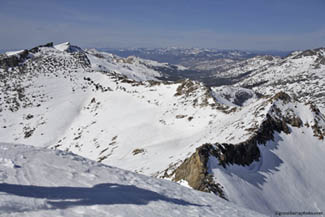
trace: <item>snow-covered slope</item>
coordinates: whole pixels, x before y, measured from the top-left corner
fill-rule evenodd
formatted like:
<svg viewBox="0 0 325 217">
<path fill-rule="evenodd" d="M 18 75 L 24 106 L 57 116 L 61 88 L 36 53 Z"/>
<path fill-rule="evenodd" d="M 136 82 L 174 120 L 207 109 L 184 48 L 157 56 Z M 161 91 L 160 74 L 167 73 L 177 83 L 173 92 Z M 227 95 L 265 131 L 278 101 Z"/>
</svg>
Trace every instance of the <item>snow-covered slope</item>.
<svg viewBox="0 0 325 217">
<path fill-rule="evenodd" d="M 244 164 L 240 165 L 234 160 L 229 164 L 219 164 L 224 157 L 227 162 L 227 151 L 221 154 L 211 155 L 208 160 L 207 166 L 213 175 L 216 182 L 221 183 L 224 187 L 224 194 L 229 200 L 241 205 L 267 214 L 271 214 L 275 211 L 294 210 L 298 212 L 309 211 L 317 213 L 321 213 L 325 205 L 324 201 L 325 195 L 324 191 L 320 191 L 319 186 L 324 185 L 325 170 L 323 170 L 325 149 L 324 135 L 325 131 L 325 117 L 321 115 L 317 109 L 309 108 L 302 104 L 293 101 L 287 96 L 283 95 L 281 99 L 277 100 L 273 98 L 273 102 L 268 113 L 268 119 L 274 121 L 268 121 L 261 130 L 267 129 L 262 133 L 256 135 L 263 135 L 257 139 L 256 143 L 259 150 L 259 157 L 249 164 Z M 269 131 L 273 130 L 272 140 L 267 138 Z M 286 127 L 283 127 L 285 122 L 287 122 Z M 322 135 L 317 135 L 320 130 Z"/>
<path fill-rule="evenodd" d="M 238 79 L 247 75 L 258 69 L 266 69 L 280 62 L 281 58 L 280 57 L 266 56 L 257 56 L 255 57 L 240 61 L 238 61 L 232 64 L 228 64 L 220 70 L 216 70 L 218 71 L 214 73 L 216 77 L 229 78 L 236 78 Z"/>
<path fill-rule="evenodd" d="M 22 54 L 24 51 L 25 50 L 21 50 L 17 51 L 11 51 L 4 53 L 8 56 L 10 56 Z"/>
<path fill-rule="evenodd" d="M 256 91 L 266 95 L 272 95 L 279 91 L 284 91 L 296 96 L 296 98 L 304 102 L 315 102 L 324 113 L 325 109 L 325 91 L 323 87 L 325 86 L 325 48 L 313 49 L 315 50 L 298 51 L 294 52 L 285 58 L 267 57 L 255 57 L 242 62 L 239 66 L 235 66 L 231 69 L 223 73 L 224 76 L 229 77 L 235 77 L 237 82 L 236 86 L 251 88 Z M 218 73 L 216 76 L 220 76 Z"/>
<path fill-rule="evenodd" d="M 106 166 L 66 152 L 32 148 L 31 146 L 8 144 L 0 144 L 0 216 L 56 216 L 94 216 L 98 217 L 105 216 L 205 216 L 262 216 L 261 214 L 241 208 L 232 203 L 227 202 L 212 194 L 195 191 L 171 182 L 148 177 L 112 167 Z"/>
<path fill-rule="evenodd" d="M 130 57 L 126 58 L 120 58 L 114 55 L 92 49 L 88 51 L 88 57 L 94 70 L 102 71 L 115 72 L 126 76 L 131 79 L 139 81 L 144 80 L 157 80 L 157 77 L 161 77 L 162 74 L 147 66 L 162 66 L 167 67 L 167 65 L 159 64 L 153 61 L 143 60 L 139 58 L 135 58 Z"/>
<path fill-rule="evenodd" d="M 107 164 L 151 176 L 168 179 L 202 191 L 213 192 L 224 198 L 250 208 L 270 215 L 283 208 L 269 193 L 271 187 L 274 194 L 280 195 L 282 199 L 290 199 L 283 188 L 292 185 L 292 179 L 299 177 L 295 171 L 305 170 L 300 172 L 303 177 L 297 181 L 297 193 L 291 193 L 300 201 L 305 201 L 304 194 L 307 190 L 303 187 L 307 176 L 317 177 L 310 184 L 325 184 L 318 170 L 309 169 L 309 165 L 317 164 L 322 165 L 323 161 L 318 156 L 324 155 L 325 117 L 316 105 L 297 101 L 296 98 L 275 90 L 263 95 L 260 90 L 228 86 L 208 88 L 201 83 L 188 80 L 177 82 L 159 81 L 160 69 L 169 69 L 170 65 L 132 57 L 123 58 L 94 50 L 71 50 L 67 44 L 57 46 L 45 46 L 32 49 L 27 58 L 18 59 L 14 67 L 1 67 L 0 118 L 0 142 L 18 143 L 67 151 Z M 290 155 L 295 144 L 300 144 L 298 152 L 310 153 L 300 165 L 293 163 L 294 159 Z M 319 207 L 324 206 L 321 199 L 325 201 L 323 193 L 313 190 L 306 201 L 315 203 Z M 271 66 L 272 60 L 268 58 L 262 60 L 259 64 L 267 69 Z M 292 201 L 286 205 L 295 210 L 300 209 L 300 202 Z M 249 73 L 244 72 L 244 77 L 254 73 L 260 67 L 251 66 L 255 69 Z M 274 147 L 285 146 L 289 141 L 288 147 L 282 147 L 280 156 Z M 247 187 L 241 190 L 239 183 L 246 183 Z M 278 164 L 274 165 L 272 159 L 279 159 Z M 309 147 L 300 141 L 310 141 Z M 237 71 L 235 76 L 240 77 L 242 72 Z M 289 177 L 288 181 L 284 179 L 286 173 Z M 263 181 L 256 184 L 261 176 Z M 252 185 L 248 180 L 255 180 Z M 253 173 L 248 174 L 247 169 Z"/>
<path fill-rule="evenodd" d="M 325 192 L 321 189 L 324 184 L 325 174 L 324 166 L 325 162 L 324 158 L 325 148 L 324 140 L 320 140 L 313 136 L 313 132 L 311 128 L 290 128 L 291 132 L 288 136 L 286 133 L 275 133 L 274 137 L 274 141 L 269 141 L 264 145 L 258 145 L 261 155 L 258 161 L 246 166 L 230 165 L 225 168 L 219 165 L 219 161 L 214 157 L 210 157 L 208 165 L 213 175 L 218 183 L 222 183 L 226 197 L 237 204 L 249 208 L 271 215 L 276 211 L 281 212 L 291 211 L 302 212 L 306 211 L 317 213 L 321 213 L 324 211 L 325 203 L 324 204 Z"/>
</svg>

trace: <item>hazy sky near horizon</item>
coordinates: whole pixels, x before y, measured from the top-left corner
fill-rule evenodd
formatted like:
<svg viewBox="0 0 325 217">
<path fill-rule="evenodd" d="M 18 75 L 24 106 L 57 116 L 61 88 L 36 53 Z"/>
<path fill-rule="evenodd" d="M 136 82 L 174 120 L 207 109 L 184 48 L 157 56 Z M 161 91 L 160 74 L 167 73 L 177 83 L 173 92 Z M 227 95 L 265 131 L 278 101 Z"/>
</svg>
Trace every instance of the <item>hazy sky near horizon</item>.
<svg viewBox="0 0 325 217">
<path fill-rule="evenodd" d="M 44 43 L 50 42 L 59 43 L 67 41 L 82 47 L 95 47 L 99 48 L 108 47 L 166 47 L 170 46 L 215 48 L 226 49 L 271 50 L 291 50 L 325 47 L 325 0 L 159 0 L 32 0 L 0 0 L 0 49 L 10 49 L 29 48 Z"/>
</svg>

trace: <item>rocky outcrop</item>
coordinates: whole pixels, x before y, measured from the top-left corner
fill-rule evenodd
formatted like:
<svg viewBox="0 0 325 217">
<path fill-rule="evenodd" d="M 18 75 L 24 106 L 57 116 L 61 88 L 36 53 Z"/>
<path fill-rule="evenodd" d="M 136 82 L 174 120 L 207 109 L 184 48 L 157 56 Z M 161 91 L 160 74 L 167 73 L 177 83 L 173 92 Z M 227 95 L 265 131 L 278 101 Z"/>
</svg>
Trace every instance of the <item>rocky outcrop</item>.
<svg viewBox="0 0 325 217">
<path fill-rule="evenodd" d="M 19 65 L 19 63 L 23 62 L 28 56 L 29 53 L 28 50 L 25 50 L 16 55 L 9 55 L 11 56 L 4 55 L 0 56 L 0 67 L 3 68 L 15 67 Z"/>
<path fill-rule="evenodd" d="M 183 81 L 182 81 L 180 85 L 178 86 L 176 91 L 175 96 L 179 96 L 183 95 L 188 96 L 193 92 L 199 88 L 199 85 L 193 81 L 188 79 L 187 79 Z"/>
<path fill-rule="evenodd" d="M 34 53 L 36 53 L 40 51 L 39 47 L 40 48 L 45 47 L 53 47 L 53 42 L 48 43 L 43 45 L 40 45 L 29 50 L 29 52 Z"/>
<path fill-rule="evenodd" d="M 194 189 L 207 192 L 212 192 L 224 198 L 225 196 L 222 186 L 214 181 L 214 179 L 210 173 L 209 175 L 209 167 L 208 162 L 210 157 L 214 157 L 218 159 L 220 165 L 225 168 L 230 164 L 235 164 L 243 166 L 249 165 L 260 158 L 260 151 L 258 145 L 265 144 L 269 141 L 274 140 L 274 132 L 283 132 L 287 134 L 291 133 L 289 126 L 298 127 L 303 126 L 303 123 L 299 117 L 285 111 L 281 111 L 273 104 L 269 113 L 267 113 L 263 122 L 255 129 L 251 129 L 252 135 L 250 138 L 243 142 L 235 144 L 225 143 L 205 144 L 196 149 L 195 153 L 181 163 L 173 172 L 168 175 L 165 172 L 166 177 L 173 177 L 173 180 L 177 182 L 184 179 Z M 268 100 L 268 102 L 281 101 L 286 104 L 292 102 L 293 100 L 290 96 L 283 92 L 280 92 Z M 324 139 L 324 129 L 317 124 L 317 120 L 315 118 L 315 125 L 311 126 L 316 134 L 320 139 Z M 311 110 L 317 114 L 321 115 L 318 109 L 313 105 L 311 105 Z"/>
<path fill-rule="evenodd" d="M 77 60 L 80 65 L 84 67 L 82 68 L 89 68 L 91 67 L 91 63 L 86 54 L 84 53 L 86 52 L 81 51 L 79 52 L 75 52 L 71 54 L 77 59 Z"/>
<path fill-rule="evenodd" d="M 182 180 L 186 180 L 191 187 L 197 190 L 208 192 L 212 192 L 218 195 L 223 198 L 225 198 L 222 188 L 220 184 L 214 182 L 213 177 L 209 174 L 208 169 L 208 165 L 209 156 L 214 155 L 215 150 L 211 144 L 206 144 L 196 149 L 196 152 L 192 156 L 188 158 L 176 169 L 172 175 L 175 175 L 173 180 L 177 182 Z"/>
<path fill-rule="evenodd" d="M 271 96 L 270 101 L 273 102 L 277 100 L 280 100 L 284 102 L 284 103 L 288 103 L 291 102 L 291 97 L 286 93 L 282 91 L 281 91 L 277 93 L 272 97 Z"/>
<path fill-rule="evenodd" d="M 276 119 L 267 114 L 265 121 L 263 121 L 258 130 L 256 130 L 254 134 L 247 140 L 238 144 L 216 143 L 216 151 L 214 156 L 218 158 L 220 165 L 225 167 L 229 164 L 235 164 L 245 166 L 249 165 L 253 162 L 259 160 L 260 156 L 260 152 L 257 144 L 266 144 L 266 142 L 274 139 L 273 135 L 275 131 L 280 132 L 290 133 L 289 128 L 285 120 Z"/>
<path fill-rule="evenodd" d="M 295 56 L 294 59 L 296 59 L 308 56 L 314 56 L 320 54 L 320 52 L 325 50 L 325 48 L 319 48 L 315 49 L 309 49 L 302 52 Z"/>
<path fill-rule="evenodd" d="M 244 166 L 249 165 L 253 162 L 259 160 L 260 156 L 260 152 L 257 144 L 266 144 L 267 141 L 272 140 L 274 131 L 281 132 L 283 131 L 289 134 L 289 129 L 285 121 L 281 120 L 277 120 L 268 115 L 266 119 L 262 124 L 259 129 L 251 138 L 244 142 L 237 144 L 216 143 L 214 144 L 205 144 L 195 150 L 197 151 L 188 158 L 168 176 L 173 177 L 173 181 L 186 180 L 190 186 L 194 189 L 206 192 L 212 192 L 225 199 L 226 199 L 223 188 L 220 184 L 215 182 L 211 174 L 209 174 L 208 161 L 211 156 L 216 157 L 221 165 L 226 168 L 227 164 L 236 164 Z"/>
</svg>

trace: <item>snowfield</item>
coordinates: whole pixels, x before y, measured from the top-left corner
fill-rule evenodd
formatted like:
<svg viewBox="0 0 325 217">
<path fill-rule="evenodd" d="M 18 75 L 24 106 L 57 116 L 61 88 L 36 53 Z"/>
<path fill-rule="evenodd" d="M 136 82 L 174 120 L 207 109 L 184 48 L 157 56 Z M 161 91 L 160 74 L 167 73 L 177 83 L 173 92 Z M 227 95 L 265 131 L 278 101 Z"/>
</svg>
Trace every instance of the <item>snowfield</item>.
<svg viewBox="0 0 325 217">
<path fill-rule="evenodd" d="M 321 212 L 325 205 L 325 195 L 320 186 L 325 186 L 324 162 L 325 150 L 325 117 L 322 112 L 324 97 L 313 93 L 311 87 L 323 91 L 321 86 L 315 85 L 324 82 L 324 67 L 313 68 L 312 63 L 316 59 L 308 56 L 293 58 L 301 52 L 295 53 L 282 63 L 280 58 L 260 57 L 252 58 L 232 69 L 232 76 L 242 77 L 242 81 L 233 86 L 207 87 L 200 82 L 185 80 L 177 82 L 163 81 L 164 71 L 171 69 L 171 65 L 134 57 L 124 58 L 92 49 L 85 51 L 67 42 L 56 46 L 50 45 L 35 48 L 14 67 L 0 67 L 0 140 L 1 144 L 0 175 L 3 183 L 1 189 L 5 194 L 0 196 L 0 212 L 6 215 L 49 216 L 75 216 L 80 215 L 107 216 L 248 216 L 256 214 L 236 209 L 234 204 L 268 215 L 273 215 L 277 211 L 306 211 Z M 193 188 L 211 192 L 212 186 L 218 184 L 225 200 L 221 200 L 212 194 L 202 193 L 188 189 Z M 293 81 L 294 76 L 305 76 L 309 70 L 313 73 L 310 82 Z M 287 79 L 283 73 L 292 73 L 287 85 L 279 81 Z M 212 148 L 202 154 L 199 150 L 205 145 Z M 147 176 L 175 181 L 179 184 L 151 178 Z M 192 174 L 196 174 L 201 180 L 193 180 Z M 308 94 L 298 94 L 305 88 Z M 267 83 L 257 85 L 267 78 Z"/>
<path fill-rule="evenodd" d="M 324 212 L 325 202 L 325 192 L 319 187 L 324 185 L 325 171 L 323 167 L 325 163 L 324 155 L 325 151 L 325 143 L 313 136 L 312 130 L 304 128 L 300 129 L 292 128 L 292 133 L 288 135 L 284 133 L 276 134 L 274 141 L 271 141 L 264 145 L 260 145 L 261 157 L 259 161 L 247 166 L 230 165 L 226 169 L 220 166 L 216 158 L 211 157 L 208 165 L 216 180 L 226 186 L 225 193 L 230 201 L 232 201 L 241 206 L 248 208 L 270 215 L 274 214 L 275 211 L 283 212 L 288 211 L 294 211 L 301 212 L 305 211 L 318 212 Z"/>
<path fill-rule="evenodd" d="M 261 216 L 261 214 L 241 208 L 212 194 L 195 191 L 171 182 L 152 178 L 101 164 L 86 159 L 70 153 L 45 149 L 39 149 L 23 145 L 5 144 L 1 143 L 0 148 L 0 216 L 56 216 L 65 216 L 69 217 L 78 216 L 139 216 L 143 217 L 148 216 L 238 216 L 246 217 Z"/>
</svg>

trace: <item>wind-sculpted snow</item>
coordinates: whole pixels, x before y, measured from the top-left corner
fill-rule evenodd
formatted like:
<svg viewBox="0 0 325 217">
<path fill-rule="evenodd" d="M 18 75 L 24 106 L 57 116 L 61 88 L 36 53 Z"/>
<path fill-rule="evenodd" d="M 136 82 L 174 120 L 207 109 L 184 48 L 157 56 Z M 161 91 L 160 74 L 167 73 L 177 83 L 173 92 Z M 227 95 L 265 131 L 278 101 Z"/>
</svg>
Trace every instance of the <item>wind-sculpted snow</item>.
<svg viewBox="0 0 325 217">
<path fill-rule="evenodd" d="M 98 216 L 207 216 L 263 216 L 257 213 L 236 206 L 213 195 L 192 190 L 167 181 L 147 177 L 123 170 L 103 165 L 72 154 L 60 151 L 53 151 L 46 149 L 37 149 L 29 146 L 9 144 L 0 144 L 0 216 Z"/>
</svg>

